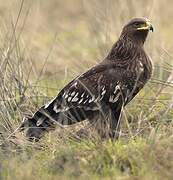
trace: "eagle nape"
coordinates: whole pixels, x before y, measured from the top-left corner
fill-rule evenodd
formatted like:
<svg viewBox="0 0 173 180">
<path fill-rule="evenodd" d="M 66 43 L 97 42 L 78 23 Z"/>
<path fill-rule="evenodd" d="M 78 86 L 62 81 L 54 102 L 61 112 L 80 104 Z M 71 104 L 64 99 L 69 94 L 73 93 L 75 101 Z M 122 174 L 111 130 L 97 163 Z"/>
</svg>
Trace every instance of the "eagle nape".
<svg viewBox="0 0 173 180">
<path fill-rule="evenodd" d="M 119 38 L 105 58 L 98 64 L 92 67 L 84 73 L 78 76 L 65 86 L 55 98 L 49 103 L 38 109 L 31 118 L 26 118 L 21 125 L 21 130 L 26 130 L 26 135 L 29 140 L 40 139 L 46 132 L 55 128 L 57 123 L 62 125 L 71 125 L 82 121 L 87 120 L 92 124 L 100 122 L 101 126 L 96 126 L 101 137 L 117 138 L 120 129 L 122 109 L 133 99 L 144 86 L 151 77 L 152 73 L 152 63 L 150 58 L 144 50 L 144 44 L 150 30 L 153 31 L 153 27 L 150 21 L 145 18 L 134 18 L 124 26 Z"/>
</svg>

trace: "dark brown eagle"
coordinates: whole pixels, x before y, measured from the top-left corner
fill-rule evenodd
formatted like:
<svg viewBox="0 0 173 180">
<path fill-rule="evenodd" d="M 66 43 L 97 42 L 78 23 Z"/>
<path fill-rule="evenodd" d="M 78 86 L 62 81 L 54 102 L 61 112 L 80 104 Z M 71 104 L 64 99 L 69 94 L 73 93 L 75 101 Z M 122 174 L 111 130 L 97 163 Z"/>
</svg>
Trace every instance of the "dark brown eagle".
<svg viewBox="0 0 173 180">
<path fill-rule="evenodd" d="M 104 122 L 102 127 L 103 134 L 106 130 L 105 126 L 109 127 L 108 132 L 109 137 L 113 138 L 117 137 L 120 124 L 119 122 L 122 109 L 125 105 L 129 103 L 144 86 L 151 76 L 152 72 L 152 64 L 150 59 L 144 49 L 144 43 L 150 30 L 153 31 L 153 28 L 149 20 L 145 18 L 134 18 L 127 24 L 123 28 L 121 35 L 108 54 L 101 62 L 84 73 L 74 79 L 61 90 L 57 97 L 54 98 L 49 104 L 42 107 L 30 118 L 25 118 L 20 128 L 22 130 L 26 129 L 26 135 L 30 140 L 35 139 L 39 139 L 44 133 L 54 128 L 56 123 L 63 125 L 70 125 L 85 120 L 89 120 L 89 122 L 94 123 L 95 121 Z"/>
</svg>

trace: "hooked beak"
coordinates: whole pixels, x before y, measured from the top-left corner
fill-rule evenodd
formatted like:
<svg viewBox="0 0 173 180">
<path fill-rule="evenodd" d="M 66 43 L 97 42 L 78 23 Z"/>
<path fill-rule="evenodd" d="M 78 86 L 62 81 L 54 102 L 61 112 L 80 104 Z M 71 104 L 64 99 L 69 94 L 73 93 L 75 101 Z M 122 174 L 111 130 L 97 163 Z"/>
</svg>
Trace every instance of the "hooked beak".
<svg viewBox="0 0 173 180">
<path fill-rule="evenodd" d="M 140 27 L 136 29 L 139 30 L 151 30 L 153 33 L 154 29 L 150 21 L 146 21 L 146 23 Z"/>
</svg>

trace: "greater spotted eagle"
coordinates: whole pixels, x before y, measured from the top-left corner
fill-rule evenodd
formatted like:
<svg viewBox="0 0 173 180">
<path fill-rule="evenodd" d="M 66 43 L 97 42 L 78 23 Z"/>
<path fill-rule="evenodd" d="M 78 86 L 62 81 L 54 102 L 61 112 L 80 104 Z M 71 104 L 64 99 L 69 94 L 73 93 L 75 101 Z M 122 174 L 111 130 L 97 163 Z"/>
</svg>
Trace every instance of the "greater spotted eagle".
<svg viewBox="0 0 173 180">
<path fill-rule="evenodd" d="M 149 20 L 145 18 L 134 18 L 127 24 L 123 28 L 119 38 L 105 58 L 98 64 L 91 68 L 86 72 L 78 76 L 65 86 L 55 98 L 48 104 L 43 106 L 35 112 L 31 118 L 25 118 L 21 125 L 21 130 L 26 129 L 26 136 L 31 140 L 40 138 L 44 133 L 54 128 L 56 123 L 63 125 L 70 125 L 85 120 L 89 120 L 90 123 L 97 121 L 102 124 L 102 135 L 107 133 L 109 137 L 114 138 L 118 136 L 120 124 L 120 117 L 123 107 L 129 103 L 144 86 L 150 78 L 152 74 L 152 65 L 151 60 L 144 50 L 144 44 L 147 36 L 150 30 L 153 31 L 153 28 Z"/>
</svg>

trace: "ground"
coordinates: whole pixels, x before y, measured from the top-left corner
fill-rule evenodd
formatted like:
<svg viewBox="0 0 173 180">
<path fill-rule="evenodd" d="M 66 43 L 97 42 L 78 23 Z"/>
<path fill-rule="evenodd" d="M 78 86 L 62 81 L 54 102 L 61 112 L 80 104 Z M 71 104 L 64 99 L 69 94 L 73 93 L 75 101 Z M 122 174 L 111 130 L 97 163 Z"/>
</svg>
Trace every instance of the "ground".
<svg viewBox="0 0 173 180">
<path fill-rule="evenodd" d="M 160 1 L 130 1 L 107 0 L 102 3 L 98 0 L 92 0 L 88 2 L 80 0 L 68 1 L 51 1 L 42 0 L 30 1 L 8 0 L 4 1 L 0 0 L 0 81 L 1 86 L 0 95 L 0 179 L 78 179 L 147 179 L 172 179 L 173 173 L 173 123 L 172 100 L 173 102 L 172 85 L 173 80 L 172 67 L 173 40 L 172 35 L 173 27 L 170 20 L 173 15 L 172 8 L 173 4 L 172 0 Z M 153 60 L 154 66 L 154 71 L 152 79 L 136 98 L 125 108 L 123 114 L 121 135 L 119 141 L 102 140 L 91 133 L 86 124 L 57 130 L 48 134 L 38 143 L 27 142 L 23 134 L 16 130 L 25 115 L 29 115 L 41 105 L 57 94 L 64 85 L 77 75 L 84 71 L 103 58 L 118 37 L 122 27 L 131 17 L 142 16 L 150 18 L 156 32 L 149 35 L 145 48 Z M 80 136 L 76 130 L 81 128 L 87 129 L 90 133 L 85 136 Z"/>
</svg>

